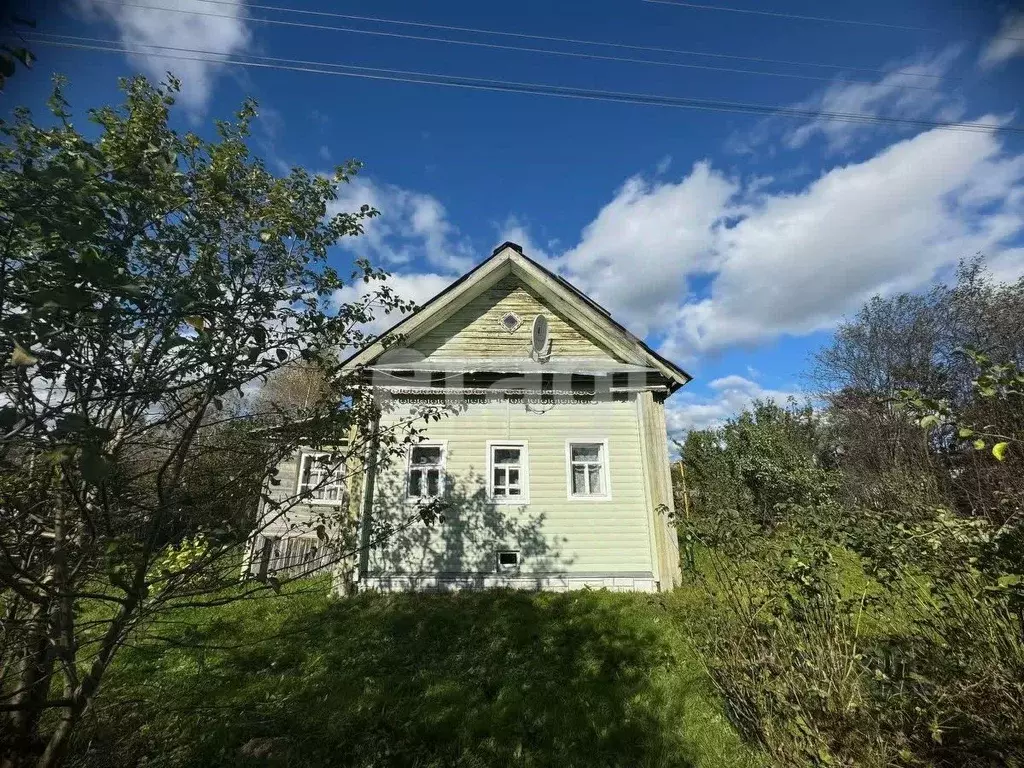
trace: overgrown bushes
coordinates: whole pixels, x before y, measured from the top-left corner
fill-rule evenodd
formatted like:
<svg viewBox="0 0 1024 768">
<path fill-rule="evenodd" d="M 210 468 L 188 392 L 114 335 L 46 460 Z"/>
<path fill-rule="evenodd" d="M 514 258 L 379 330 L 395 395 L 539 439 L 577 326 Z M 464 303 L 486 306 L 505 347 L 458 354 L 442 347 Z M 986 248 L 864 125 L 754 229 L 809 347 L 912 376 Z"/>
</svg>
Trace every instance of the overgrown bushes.
<svg viewBox="0 0 1024 768">
<path fill-rule="evenodd" d="M 735 722 L 783 765 L 1024 765 L 1024 626 L 1021 595 L 1024 516 L 1021 451 L 1024 378 L 1020 368 L 1024 320 L 1007 312 L 1024 298 L 1024 284 L 992 286 L 976 263 L 962 269 L 955 288 L 938 288 L 927 296 L 876 300 L 838 332 L 834 344 L 817 358 L 824 409 L 762 403 L 720 428 L 690 433 L 682 450 L 691 516 L 682 522 L 682 535 L 699 546 L 693 579 L 714 607 L 698 639 Z M 988 343 L 991 355 L 970 352 L 975 342 Z M 966 320 L 997 315 L 999 323 Z"/>
</svg>

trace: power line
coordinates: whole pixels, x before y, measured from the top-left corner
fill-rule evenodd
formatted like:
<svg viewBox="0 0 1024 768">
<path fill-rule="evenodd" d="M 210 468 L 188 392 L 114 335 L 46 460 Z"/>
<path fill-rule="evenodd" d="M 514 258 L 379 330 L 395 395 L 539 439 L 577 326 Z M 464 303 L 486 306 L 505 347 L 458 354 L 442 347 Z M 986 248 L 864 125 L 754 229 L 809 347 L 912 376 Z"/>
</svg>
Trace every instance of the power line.
<svg viewBox="0 0 1024 768">
<path fill-rule="evenodd" d="M 147 53 L 142 48 L 184 52 L 205 55 L 191 56 L 168 53 L 153 54 L 167 59 L 229 64 L 238 66 L 322 74 L 375 80 L 433 85 L 474 90 L 515 93 L 708 111 L 717 111 L 808 119 L 822 119 L 858 123 L 933 128 L 968 132 L 1024 134 L 1024 126 L 985 123 L 949 122 L 909 118 L 900 118 L 740 102 L 589 89 L 555 85 L 449 75 L 272 57 L 246 56 L 257 61 L 234 58 L 211 58 L 231 55 L 218 52 L 145 44 L 123 44 L 118 41 L 102 40 L 100 45 L 45 39 L 51 37 L 91 40 L 97 39 L 36 33 L 31 39 L 36 43 L 66 48 L 101 51 L 111 53 Z"/>
<path fill-rule="evenodd" d="M 450 25 L 304 9 L 274 5 L 247 3 L 245 8 L 323 17 L 451 31 L 573 44 L 608 47 L 658 53 L 716 58 L 793 66 L 799 66 L 848 71 L 867 72 L 877 74 L 900 74 L 917 77 L 941 79 L 942 75 L 828 63 L 778 59 L 701 51 L 572 38 Z M 237 6 L 236 0 L 198 0 L 208 4 Z M 99 2 L 110 2 L 121 4 L 118 0 L 95 0 Z"/>
<path fill-rule="evenodd" d="M 913 31 L 940 32 L 937 28 L 903 25 L 871 21 L 850 20 L 831 17 L 820 17 L 789 13 L 760 10 L 687 2 L 680 0 L 642 0 L 645 2 L 657 4 L 672 5 L 695 10 L 718 11 L 782 18 L 821 22 L 885 28 Z"/>
<path fill-rule="evenodd" d="M 714 66 L 710 65 L 662 61 L 579 52 L 575 52 L 474 41 L 469 41 L 384 31 L 264 18 L 250 17 L 250 21 L 261 23 L 320 30 L 441 43 L 482 48 L 544 54 L 575 58 L 650 65 L 754 75 L 834 83 L 836 78 L 822 76 Z M 127 2 L 120 0 L 93 0 L 96 2 L 163 12 L 179 13 L 217 18 L 237 18 L 231 15 Z M 894 88 L 937 91 L 938 87 L 907 84 L 892 84 Z M 841 80 L 848 84 L 876 85 L 872 82 L 861 80 Z"/>
<path fill-rule="evenodd" d="M 918 31 L 934 33 L 943 32 L 940 28 L 897 24 L 873 21 L 848 19 L 833 17 L 823 17 L 790 13 L 688 2 L 681 0 L 642 0 L 648 3 L 678 6 L 689 9 L 707 11 L 717 11 L 815 22 L 884 28 L 908 31 Z M 1024 38 L 1000 35 L 996 39 L 1024 40 Z"/>
</svg>

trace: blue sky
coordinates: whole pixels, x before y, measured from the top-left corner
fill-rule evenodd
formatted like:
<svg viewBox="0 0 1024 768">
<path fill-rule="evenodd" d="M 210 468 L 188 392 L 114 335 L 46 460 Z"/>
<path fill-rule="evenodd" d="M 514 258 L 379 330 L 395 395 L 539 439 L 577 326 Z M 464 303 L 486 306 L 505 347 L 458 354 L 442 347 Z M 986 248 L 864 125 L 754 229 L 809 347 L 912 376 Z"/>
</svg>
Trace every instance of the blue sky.
<svg viewBox="0 0 1024 768">
<path fill-rule="evenodd" d="M 947 276 L 958 259 L 983 251 L 997 276 L 1013 280 L 1024 272 L 1024 134 L 758 116 L 473 90 L 166 58 L 192 55 L 183 49 L 535 83 L 921 120 L 1019 124 L 1024 80 L 1024 15 L 996 3 L 771 1 L 713 0 L 727 7 L 864 22 L 847 24 L 629 0 L 497 3 L 464 0 L 282 1 L 288 8 L 691 52 L 681 53 L 579 44 L 261 9 L 228 0 L 81 0 L 37 15 L 39 32 L 119 41 L 137 51 L 129 55 L 37 45 L 38 68 L 12 79 L 4 101 L 41 106 L 50 71 L 69 74 L 72 102 L 83 107 L 116 100 L 117 75 L 174 71 L 185 85 L 176 118 L 182 127 L 208 126 L 210 118 L 229 115 L 248 93 L 262 105 L 254 146 L 277 170 L 296 165 L 323 172 L 347 157 L 365 161 L 365 173 L 345 192 L 344 206 L 371 203 L 384 214 L 339 259 L 357 250 L 393 271 L 396 288 L 415 300 L 423 301 L 510 238 L 610 308 L 616 318 L 688 369 L 696 380 L 669 402 L 672 431 L 718 422 L 756 396 L 781 397 L 800 391 L 808 354 L 827 341 L 834 323 L 873 294 L 918 289 Z M 393 37 L 393 33 L 661 62 L 641 63 Z M 375 35 L 298 24 L 388 33 Z M 140 4 L 189 13 L 141 9 Z"/>
</svg>

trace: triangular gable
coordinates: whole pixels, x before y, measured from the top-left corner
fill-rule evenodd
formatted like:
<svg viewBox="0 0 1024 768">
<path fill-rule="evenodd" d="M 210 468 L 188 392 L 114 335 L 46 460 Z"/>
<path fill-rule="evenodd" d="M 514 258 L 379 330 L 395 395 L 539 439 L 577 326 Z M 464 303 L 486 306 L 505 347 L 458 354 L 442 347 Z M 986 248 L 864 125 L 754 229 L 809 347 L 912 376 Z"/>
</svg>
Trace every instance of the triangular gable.
<svg viewBox="0 0 1024 768">
<path fill-rule="evenodd" d="M 492 297 L 500 297 L 502 292 L 520 286 L 525 296 L 540 303 L 557 318 L 559 331 L 568 334 L 568 329 L 591 347 L 591 354 L 601 354 L 625 364 L 648 366 L 660 372 L 669 382 L 672 390 L 687 383 L 691 378 L 686 372 L 656 353 L 617 322 L 598 304 L 567 282 L 524 255 L 518 244 L 504 243 L 486 260 L 387 331 L 381 337 L 402 334 L 402 347 L 416 349 L 424 354 L 445 356 L 444 339 L 461 326 L 474 322 L 487 304 L 489 290 Z M 379 340 L 349 358 L 344 365 L 349 368 L 369 365 L 384 352 L 384 344 Z M 434 332 L 446 324 L 450 328 Z M 494 335 L 499 338 L 500 328 Z"/>
<path fill-rule="evenodd" d="M 478 358 L 522 358 L 528 355 L 534 317 L 543 313 L 549 320 L 549 334 L 555 356 L 621 362 L 601 341 L 585 334 L 560 313 L 558 308 L 524 283 L 516 274 L 510 272 L 414 341 L 404 345 L 419 352 L 426 360 L 444 360 Z M 521 325 L 512 331 L 503 327 L 503 318 L 512 313 L 520 320 Z"/>
</svg>

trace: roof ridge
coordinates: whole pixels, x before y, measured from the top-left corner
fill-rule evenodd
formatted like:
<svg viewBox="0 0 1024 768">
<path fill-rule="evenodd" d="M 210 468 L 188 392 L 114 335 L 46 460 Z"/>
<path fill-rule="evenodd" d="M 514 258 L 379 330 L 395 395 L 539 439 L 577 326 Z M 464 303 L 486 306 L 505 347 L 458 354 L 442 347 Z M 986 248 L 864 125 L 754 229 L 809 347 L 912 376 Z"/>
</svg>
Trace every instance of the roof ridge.
<svg viewBox="0 0 1024 768">
<path fill-rule="evenodd" d="M 523 256 L 525 256 L 522 246 L 512 241 L 506 241 L 492 250 L 491 257 L 496 256 L 498 253 L 506 248 L 510 248 Z"/>
</svg>

